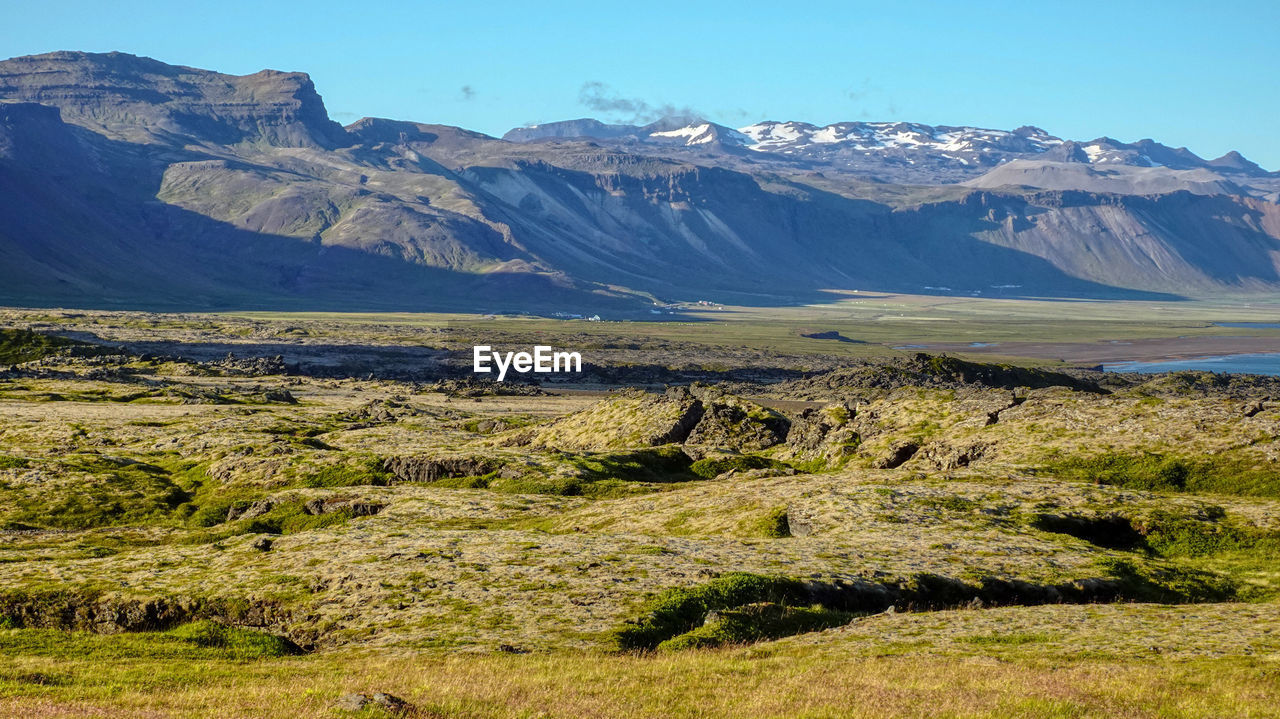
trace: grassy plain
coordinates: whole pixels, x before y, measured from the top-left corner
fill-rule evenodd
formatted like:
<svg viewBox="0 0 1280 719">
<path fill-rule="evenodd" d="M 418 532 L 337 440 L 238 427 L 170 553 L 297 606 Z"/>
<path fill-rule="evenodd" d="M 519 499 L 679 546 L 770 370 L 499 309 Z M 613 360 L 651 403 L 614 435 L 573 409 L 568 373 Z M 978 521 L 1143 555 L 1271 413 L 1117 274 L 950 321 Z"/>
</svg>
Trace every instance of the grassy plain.
<svg viewBox="0 0 1280 719">
<path fill-rule="evenodd" d="M 1243 346 L 1245 351 L 1280 351 L 1280 328 L 1216 327 L 1215 322 L 1275 323 L 1280 315 L 1280 303 L 1257 300 L 1159 302 L 966 298 L 845 292 L 845 297 L 832 303 L 799 307 L 722 307 L 679 306 L 670 320 L 656 314 L 649 322 L 591 322 L 522 317 L 434 314 L 236 313 L 232 316 L 279 321 L 313 319 L 328 321 L 446 329 L 477 335 L 564 336 L 604 339 L 620 336 L 646 340 L 745 348 L 790 354 L 819 354 L 853 358 L 889 356 L 903 352 L 895 347 L 923 345 L 957 355 L 1056 364 L 1064 354 L 1073 362 L 1088 363 L 1119 358 L 1142 360 L 1189 354 L 1221 354 Z M 852 342 L 807 338 L 802 335 L 835 331 Z M 1197 338 L 1209 339 L 1213 344 L 1160 342 Z M 1112 342 L 1133 342 L 1119 349 Z M 993 346 L 971 347 L 971 342 Z"/>
</svg>

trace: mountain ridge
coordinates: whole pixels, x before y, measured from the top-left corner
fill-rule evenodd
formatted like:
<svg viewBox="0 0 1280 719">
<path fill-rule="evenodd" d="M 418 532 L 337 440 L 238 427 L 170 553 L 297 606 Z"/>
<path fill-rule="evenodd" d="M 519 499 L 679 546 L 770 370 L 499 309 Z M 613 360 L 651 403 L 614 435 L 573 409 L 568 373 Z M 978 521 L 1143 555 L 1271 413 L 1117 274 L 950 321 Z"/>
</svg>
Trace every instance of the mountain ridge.
<svg viewBox="0 0 1280 719">
<path fill-rule="evenodd" d="M 906 150 L 928 151 L 973 170 L 988 169 L 1010 160 L 1042 158 L 1051 161 L 1091 164 L 1114 164 L 1177 169 L 1205 169 L 1262 178 L 1280 178 L 1280 172 L 1268 172 L 1234 150 L 1212 160 L 1203 159 L 1184 147 L 1172 148 L 1148 138 L 1129 144 L 1105 136 L 1086 141 L 1062 139 L 1034 126 L 1025 125 L 1010 131 L 969 126 L 929 125 L 907 122 L 840 122 L 822 126 L 796 121 L 764 121 L 734 129 L 700 118 L 666 118 L 645 126 L 608 124 L 589 118 L 541 124 L 511 129 L 501 137 L 514 143 L 576 139 L 642 142 L 687 136 L 686 145 L 700 145 L 715 141 L 731 147 L 741 147 L 763 154 L 777 153 L 808 158 L 819 164 L 837 165 L 847 152 L 861 153 Z"/>
<path fill-rule="evenodd" d="M 753 135 L 695 118 L 675 118 L 643 126 L 579 125 L 592 131 L 621 133 L 609 138 L 553 137 L 514 142 L 447 125 L 367 117 L 342 127 L 330 119 L 309 76 L 271 71 L 233 76 L 118 54 L 56 53 L 0 62 L 0 302 L 157 307 L 251 307 L 505 310 L 643 316 L 653 304 L 699 300 L 768 305 L 818 302 L 852 289 L 994 296 L 1145 297 L 1270 292 L 1280 287 L 1280 207 L 1268 199 L 1268 183 L 1239 155 L 1191 171 L 1136 164 L 1139 155 L 1160 154 L 1154 145 L 1105 143 L 1068 148 L 1091 161 L 1059 164 L 1088 169 L 1117 186 L 1102 192 L 1071 184 L 1038 189 L 1034 172 L 977 187 L 967 181 L 1011 166 L 1007 161 L 977 173 L 956 162 L 913 163 L 925 135 L 962 153 L 982 150 L 944 127 L 843 124 L 844 153 L 868 138 L 896 138 L 870 170 L 748 148 Z M 992 146 L 1044 146 L 1037 158 L 1068 144 L 1029 126 L 982 140 Z M 1159 179 L 1154 192 L 1125 192 L 1137 172 Z M 918 184 L 892 178 L 893 172 L 934 180 Z"/>
</svg>

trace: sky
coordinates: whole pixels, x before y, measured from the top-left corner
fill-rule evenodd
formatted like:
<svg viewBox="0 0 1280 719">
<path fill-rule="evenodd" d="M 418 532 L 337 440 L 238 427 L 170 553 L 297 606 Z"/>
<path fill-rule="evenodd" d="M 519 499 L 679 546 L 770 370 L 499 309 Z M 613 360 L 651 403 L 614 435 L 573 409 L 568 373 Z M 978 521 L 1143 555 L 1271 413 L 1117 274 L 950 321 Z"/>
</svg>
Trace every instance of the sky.
<svg viewBox="0 0 1280 719">
<path fill-rule="evenodd" d="M 1056 2 L 827 2 L 721 2 L 717 0 L 605 2 L 372 2 L 315 0 L 305 3 L 228 0 L 212 3 L 0 0 L 0 56 L 9 57 L 59 50 L 120 51 L 232 74 L 249 74 L 265 68 L 309 72 L 334 119 L 344 124 L 369 116 L 456 125 L 498 136 L 514 126 L 582 117 L 628 122 L 650 121 L 664 112 L 688 113 L 736 127 L 764 120 L 800 120 L 820 125 L 850 120 L 901 121 L 1008 129 L 1031 124 L 1068 139 L 1087 140 L 1106 135 L 1127 142 L 1149 137 L 1212 159 L 1234 148 L 1269 170 L 1280 170 L 1280 81 L 1280 4 L 1273 0 Z"/>
</svg>

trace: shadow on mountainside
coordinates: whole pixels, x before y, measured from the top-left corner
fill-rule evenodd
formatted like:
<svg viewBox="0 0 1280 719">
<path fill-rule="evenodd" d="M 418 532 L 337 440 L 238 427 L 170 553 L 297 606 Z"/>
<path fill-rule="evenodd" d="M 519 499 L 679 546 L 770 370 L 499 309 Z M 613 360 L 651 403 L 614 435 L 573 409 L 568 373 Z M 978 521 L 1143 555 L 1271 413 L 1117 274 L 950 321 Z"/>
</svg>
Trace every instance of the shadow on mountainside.
<svg viewBox="0 0 1280 719">
<path fill-rule="evenodd" d="M 63 122 L 54 113 L 29 121 L 18 150 L 0 163 L 0 302 L 13 305 L 166 310 L 438 311 L 566 313 L 647 319 L 651 299 L 621 286 L 670 301 L 707 300 L 747 306 L 802 305 L 841 299 L 840 288 L 922 294 L 1176 300 L 1178 295 L 1125 289 L 1071 277 L 1041 257 L 976 238 L 1001 224 L 975 215 L 972 203 L 1014 200 L 977 191 L 960 203 L 939 203 L 903 210 L 793 184 L 787 194 L 766 190 L 751 176 L 727 170 L 686 165 L 645 176 L 596 174 L 539 163 L 517 170 L 584 219 L 581 227 L 565 228 L 559 220 L 511 205 L 485 190 L 508 168 L 471 168 L 463 173 L 492 203 L 491 219 L 510 224 L 514 238 L 559 272 L 513 271 L 465 272 L 420 264 L 409 246 L 363 237 L 359 248 L 327 244 L 322 240 L 251 231 L 156 199 L 167 167 L 180 162 L 227 160 L 195 149 L 120 142 Z M 623 228 L 586 204 L 584 190 L 611 196 L 603 210 L 639 219 Z M 684 204 L 654 201 L 679 196 Z M 1253 237 L 1257 253 L 1266 248 Z"/>
</svg>

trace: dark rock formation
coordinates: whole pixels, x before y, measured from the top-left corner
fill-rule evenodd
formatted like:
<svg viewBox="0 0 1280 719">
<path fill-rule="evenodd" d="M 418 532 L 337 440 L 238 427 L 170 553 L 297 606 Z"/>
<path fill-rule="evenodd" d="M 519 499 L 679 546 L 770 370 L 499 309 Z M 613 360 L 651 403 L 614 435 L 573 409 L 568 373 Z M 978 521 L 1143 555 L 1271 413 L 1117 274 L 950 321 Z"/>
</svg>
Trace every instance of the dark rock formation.
<svg viewBox="0 0 1280 719">
<path fill-rule="evenodd" d="M 341 126 L 329 119 L 321 99 L 307 74 L 267 70 L 248 76 L 231 76 L 198 69 L 168 65 L 151 59 L 120 53 L 57 52 L 0 61 L 0 96 L 59 108 L 64 120 L 124 137 L 136 138 L 140 132 L 163 139 L 176 135 L 228 145 L 259 142 L 277 146 L 334 149 L 352 143 Z"/>
<path fill-rule="evenodd" d="M 385 504 L 380 502 L 341 497 L 327 497 L 309 500 L 304 505 L 304 511 L 311 515 L 319 515 L 340 512 L 346 512 L 355 517 L 376 515 L 385 508 Z"/>
<path fill-rule="evenodd" d="M 472 457 L 435 458 L 422 456 L 403 456 L 384 459 L 384 468 L 393 474 L 397 480 L 405 482 L 428 482 L 451 477 L 481 476 L 499 469 L 500 464 L 490 460 Z"/>
<path fill-rule="evenodd" d="M 887 452 L 873 461 L 871 466 L 881 469 L 892 469 L 900 466 L 912 458 L 919 451 L 920 446 L 917 442 L 910 440 L 898 440 L 892 444 Z"/>
</svg>

